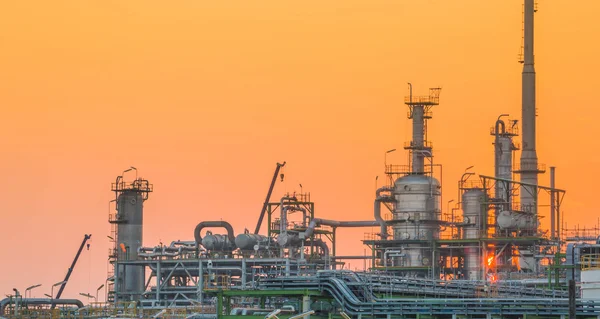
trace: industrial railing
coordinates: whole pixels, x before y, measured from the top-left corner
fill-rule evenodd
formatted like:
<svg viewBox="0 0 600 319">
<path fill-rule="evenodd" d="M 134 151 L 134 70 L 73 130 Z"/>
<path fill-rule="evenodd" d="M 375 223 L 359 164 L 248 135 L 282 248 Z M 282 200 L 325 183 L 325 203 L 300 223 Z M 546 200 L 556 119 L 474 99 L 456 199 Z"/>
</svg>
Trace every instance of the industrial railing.
<svg viewBox="0 0 600 319">
<path fill-rule="evenodd" d="M 433 143 L 429 141 L 423 141 L 423 145 L 417 145 L 412 141 L 408 141 L 404 143 L 404 149 L 432 149 L 433 147 Z"/>
<path fill-rule="evenodd" d="M 530 163 L 524 164 L 526 165 L 521 165 L 521 163 L 515 163 L 514 166 L 513 171 L 517 173 L 521 172 L 534 171 L 541 173 L 544 173 L 546 170 L 546 164 L 538 163 L 537 166 Z"/>
<path fill-rule="evenodd" d="M 411 165 L 403 165 L 387 164 L 385 167 L 385 174 L 392 175 L 394 174 L 405 175 L 414 173 L 410 166 Z M 431 174 L 431 166 L 429 165 L 425 165 L 423 173 L 427 174 Z"/>
<path fill-rule="evenodd" d="M 204 289 L 207 290 L 226 290 L 230 288 L 231 284 L 231 277 L 228 275 L 217 275 L 214 274 L 210 275 L 204 275 Z"/>
<path fill-rule="evenodd" d="M 600 254 L 585 254 L 587 255 L 582 255 L 580 260 L 581 268 L 582 271 L 587 270 L 596 270 L 600 269 Z"/>
<path fill-rule="evenodd" d="M 140 192 L 152 192 L 153 190 L 153 185 L 148 182 L 147 180 L 138 179 L 130 182 L 122 181 L 118 183 L 112 183 L 111 186 L 111 191 L 119 191 L 132 190 Z"/>
<path fill-rule="evenodd" d="M 436 96 L 434 95 L 430 96 L 405 96 L 404 100 L 405 104 L 420 105 L 438 105 L 439 103 L 439 95 Z"/>
<path fill-rule="evenodd" d="M 504 135 L 514 136 L 520 135 L 519 134 L 519 130 L 518 126 L 516 126 L 508 125 L 505 130 Z M 490 133 L 491 135 L 495 135 L 496 133 L 496 129 L 495 127 L 491 127 L 490 129 Z M 504 134 L 501 134 L 499 135 L 503 135 Z"/>
</svg>

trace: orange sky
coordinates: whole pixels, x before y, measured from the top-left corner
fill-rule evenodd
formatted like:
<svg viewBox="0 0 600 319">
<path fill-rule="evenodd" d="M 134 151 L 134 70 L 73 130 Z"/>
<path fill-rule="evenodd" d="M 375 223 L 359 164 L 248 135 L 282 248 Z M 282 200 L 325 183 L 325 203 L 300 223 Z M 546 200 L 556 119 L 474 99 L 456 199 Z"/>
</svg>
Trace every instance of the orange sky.
<svg viewBox="0 0 600 319">
<path fill-rule="evenodd" d="M 149 246 L 178 239 L 189 240 L 198 221 L 228 219 L 238 232 L 254 226 L 276 162 L 287 160 L 285 183 L 278 183 L 273 199 L 288 191 L 299 190 L 298 183 L 311 192 L 319 217 L 335 219 L 371 219 L 376 175 L 382 175 L 384 151 L 402 146 L 411 136 L 403 100 L 409 80 L 420 95 L 430 86 L 443 86 L 440 106 L 435 108 L 430 127 L 436 162 L 444 165 L 444 202 L 456 197 L 456 182 L 466 167 L 474 164 L 477 173 L 493 175 L 490 129 L 499 113 L 510 113 L 520 119 L 521 65 L 516 62 L 521 40 L 521 1 L 440 0 L 248 1 L 92 1 L 61 0 L 55 1 L 1 1 L 0 8 L 0 201 L 2 213 L 0 287 L 2 293 L 40 283 L 44 284 L 32 294 L 39 297 L 62 279 L 85 232 L 93 234 L 91 250 L 84 253 L 63 296 L 78 297 L 79 292 L 94 292 L 106 277 L 109 226 L 107 216 L 111 181 L 131 164 L 156 186 L 146 205 L 144 243 Z M 538 153 L 541 163 L 557 166 L 557 186 L 568 190 L 563 209 L 568 223 L 597 224 L 595 177 L 600 175 L 598 142 L 600 109 L 595 106 L 600 72 L 599 2 L 595 0 L 542 0 L 536 18 L 536 53 L 538 117 Z M 361 254 L 359 244 L 365 230 L 340 230 L 340 254 Z M 403 164 L 407 156 L 399 151 L 388 156 L 388 161 Z M 548 184 L 548 173 L 539 182 Z"/>
</svg>

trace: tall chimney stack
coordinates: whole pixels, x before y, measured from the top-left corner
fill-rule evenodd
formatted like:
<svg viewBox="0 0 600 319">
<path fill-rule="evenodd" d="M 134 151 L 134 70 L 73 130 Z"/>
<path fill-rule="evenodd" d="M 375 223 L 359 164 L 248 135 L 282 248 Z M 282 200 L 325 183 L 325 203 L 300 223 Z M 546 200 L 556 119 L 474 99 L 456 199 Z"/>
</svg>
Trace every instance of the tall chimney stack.
<svg viewBox="0 0 600 319">
<path fill-rule="evenodd" d="M 536 91 L 535 87 L 536 83 L 536 75 L 534 65 L 534 24 L 535 0 L 524 0 L 524 20 L 523 37 L 524 47 L 523 51 L 522 92 L 522 151 L 520 161 L 520 167 L 517 172 L 521 174 L 521 182 L 534 185 L 538 185 L 538 174 L 543 172 L 539 169 L 536 148 Z M 522 187 L 520 193 L 522 210 L 529 211 L 533 213 L 537 213 L 537 196 L 533 187 Z"/>
</svg>

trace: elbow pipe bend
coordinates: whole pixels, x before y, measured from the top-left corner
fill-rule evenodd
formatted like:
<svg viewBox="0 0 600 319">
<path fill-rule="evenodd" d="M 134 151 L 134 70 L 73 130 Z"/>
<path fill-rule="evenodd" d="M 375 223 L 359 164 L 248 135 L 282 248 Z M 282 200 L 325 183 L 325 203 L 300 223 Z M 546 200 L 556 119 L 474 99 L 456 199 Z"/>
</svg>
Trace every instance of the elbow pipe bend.
<svg viewBox="0 0 600 319">
<path fill-rule="evenodd" d="M 231 243 L 235 243 L 235 237 L 233 227 L 228 222 L 224 221 L 206 221 L 199 223 L 196 227 L 194 231 L 194 237 L 197 244 L 201 245 L 202 241 L 201 232 L 203 228 L 210 227 L 221 227 L 226 229 L 228 238 Z"/>
</svg>

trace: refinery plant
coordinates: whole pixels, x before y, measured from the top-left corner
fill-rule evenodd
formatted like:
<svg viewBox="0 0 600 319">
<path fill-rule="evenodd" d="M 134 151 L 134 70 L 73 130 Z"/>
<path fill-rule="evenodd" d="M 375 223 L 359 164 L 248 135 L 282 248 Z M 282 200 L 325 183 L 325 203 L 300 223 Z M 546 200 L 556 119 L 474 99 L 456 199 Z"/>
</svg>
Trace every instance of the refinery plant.
<svg viewBox="0 0 600 319">
<path fill-rule="evenodd" d="M 466 170 L 458 182 L 459 193 L 453 205 L 442 210 L 442 163 L 434 162 L 435 152 L 427 132 L 436 107 L 441 103 L 441 88 L 431 88 L 426 95 L 413 95 L 412 84 L 404 101 L 412 127 L 412 139 L 403 145 L 408 155 L 406 165 L 385 164 L 386 184 L 375 191 L 372 215 L 353 221 L 332 220 L 317 214 L 309 193 L 293 193 L 271 200 L 271 194 L 286 162 L 277 163 L 266 198 L 256 224 L 241 232 L 217 217 L 199 222 L 189 240 L 157 245 L 143 241 L 144 204 L 153 194 L 153 185 L 144 178 L 125 180 L 122 173 L 110 187 L 115 196 L 109 219 L 113 246 L 109 253 L 109 271 L 105 284 L 107 302 L 84 305 L 78 300 L 59 298 L 90 235 L 86 235 L 64 281 L 57 284 L 58 292 L 46 298 L 28 298 L 16 290 L 0 303 L 0 317 L 12 318 L 231 318 L 240 316 L 258 318 L 585 318 L 600 318 L 600 238 L 595 234 L 586 234 L 563 229 L 561 205 L 566 192 L 555 185 L 555 167 L 549 167 L 550 185 L 539 185 L 538 176 L 546 172 L 545 166 L 539 163 L 536 152 L 536 114 L 533 33 L 535 6 L 534 0 L 525 0 L 521 119 L 517 120 L 499 110 L 497 119 L 490 119 L 490 156 L 494 156 L 494 172 L 486 175 Z M 341 256 L 336 253 L 336 233 L 339 228 L 373 228 L 378 230 L 363 240 L 367 255 Z M 366 266 L 364 271 L 351 271 L 344 266 L 350 260 L 359 260 Z M 540 206 L 549 207 L 548 212 L 541 213 Z"/>
</svg>

